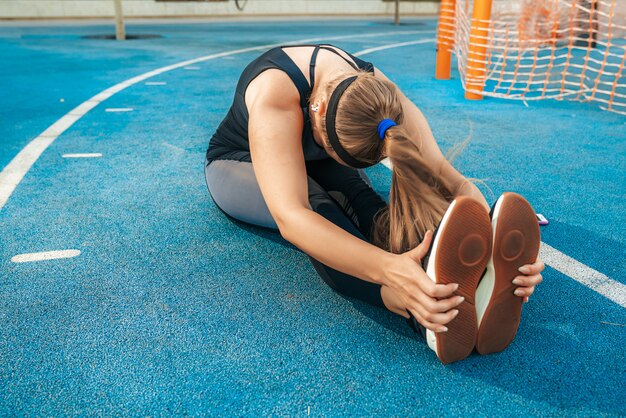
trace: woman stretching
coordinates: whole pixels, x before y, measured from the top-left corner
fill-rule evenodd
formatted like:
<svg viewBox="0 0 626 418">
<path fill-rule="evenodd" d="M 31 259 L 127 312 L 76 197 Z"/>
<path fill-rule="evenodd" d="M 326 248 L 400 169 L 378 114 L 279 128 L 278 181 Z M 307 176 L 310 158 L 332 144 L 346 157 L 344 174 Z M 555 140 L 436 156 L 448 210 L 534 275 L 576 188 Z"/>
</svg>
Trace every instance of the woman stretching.
<svg viewBox="0 0 626 418">
<path fill-rule="evenodd" d="M 532 207 L 520 196 L 512 193 L 502 195 L 491 210 L 479 190 L 449 164 L 443 156 L 421 111 L 375 66 L 331 45 L 297 45 L 271 49 L 248 65 L 239 79 L 231 109 L 209 142 L 204 173 L 212 199 L 222 211 L 243 222 L 279 230 L 282 237 L 306 253 L 324 282 L 338 292 L 387 309 L 406 318 L 416 331 L 420 331 L 443 364 L 466 358 L 475 347 L 480 354 L 502 351 L 513 339 L 518 328 L 522 306 L 542 279 L 543 263 L 538 259 L 539 229 Z M 388 157 L 393 167 L 389 205 L 373 189 L 363 169 Z"/>
</svg>

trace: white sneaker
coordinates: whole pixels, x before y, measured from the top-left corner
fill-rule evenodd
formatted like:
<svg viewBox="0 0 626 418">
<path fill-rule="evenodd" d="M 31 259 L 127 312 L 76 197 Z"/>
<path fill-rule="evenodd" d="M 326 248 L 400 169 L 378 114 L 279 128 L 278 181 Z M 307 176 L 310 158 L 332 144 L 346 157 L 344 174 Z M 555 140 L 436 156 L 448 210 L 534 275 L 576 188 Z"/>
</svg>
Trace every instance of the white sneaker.
<svg viewBox="0 0 626 418">
<path fill-rule="evenodd" d="M 488 213 L 480 202 L 470 197 L 458 197 L 450 205 L 435 232 L 429 253 L 424 259 L 425 271 L 434 282 L 443 284 L 458 283 L 459 287 L 455 294 L 465 297 L 465 301 L 455 308 L 459 310 L 459 314 L 446 325 L 449 331 L 441 333 L 426 330 L 426 339 L 429 347 L 435 351 L 441 362 L 445 364 L 464 359 L 472 352 L 476 342 L 477 328 L 475 297 L 476 288 L 483 274 L 491 253 L 492 237 L 492 229 Z"/>
<path fill-rule="evenodd" d="M 517 269 L 524 265 L 534 263 L 537 259 L 540 242 L 539 226 L 533 208 L 522 196 L 514 193 L 504 193 L 495 203 L 490 213 L 493 232 L 493 250 L 485 274 L 476 291 L 476 311 L 478 326 L 476 348 L 480 355 L 503 351 L 514 339 L 519 325 L 523 302 L 521 297 L 514 295 L 516 287 L 511 281 L 521 273 Z"/>
</svg>

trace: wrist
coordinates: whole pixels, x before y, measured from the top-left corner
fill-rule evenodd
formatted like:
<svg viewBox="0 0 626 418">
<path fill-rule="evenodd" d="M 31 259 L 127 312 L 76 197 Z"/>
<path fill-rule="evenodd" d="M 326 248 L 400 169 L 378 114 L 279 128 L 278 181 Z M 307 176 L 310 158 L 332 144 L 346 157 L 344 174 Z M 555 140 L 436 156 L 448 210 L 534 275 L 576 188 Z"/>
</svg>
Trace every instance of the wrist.
<svg viewBox="0 0 626 418">
<path fill-rule="evenodd" d="M 381 256 L 377 263 L 379 270 L 377 273 L 377 278 L 375 278 L 378 284 L 385 285 L 389 285 L 391 280 L 393 276 L 389 274 L 392 270 L 394 265 L 396 264 L 398 255 L 387 251 L 381 250 Z"/>
</svg>

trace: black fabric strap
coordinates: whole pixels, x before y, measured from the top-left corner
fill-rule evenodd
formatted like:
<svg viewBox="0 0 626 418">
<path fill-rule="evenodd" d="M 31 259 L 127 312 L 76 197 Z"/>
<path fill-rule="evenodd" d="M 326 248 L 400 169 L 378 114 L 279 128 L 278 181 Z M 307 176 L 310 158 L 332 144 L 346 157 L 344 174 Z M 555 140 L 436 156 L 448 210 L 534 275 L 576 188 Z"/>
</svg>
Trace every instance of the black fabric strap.
<svg viewBox="0 0 626 418">
<path fill-rule="evenodd" d="M 273 57 L 276 67 L 282 69 L 290 77 L 297 89 L 300 95 L 300 101 L 301 107 L 306 108 L 308 107 L 308 96 L 310 92 L 310 88 L 306 78 L 295 63 L 291 59 L 282 49 L 277 49 L 280 51 L 280 55 Z"/>
<path fill-rule="evenodd" d="M 357 79 L 357 76 L 352 76 L 342 81 L 334 90 L 328 103 L 326 114 L 326 129 L 330 144 L 339 157 L 347 164 L 355 168 L 363 168 L 372 166 L 373 164 L 368 163 L 358 160 L 350 155 L 340 144 L 336 131 L 336 118 L 338 103 L 345 90 Z"/>
<path fill-rule="evenodd" d="M 316 59 L 321 46 L 317 45 L 314 50 L 311 57 L 310 64 L 310 88 L 313 89 L 315 81 L 315 73 Z"/>
<path fill-rule="evenodd" d="M 331 52 L 335 54 L 341 58 L 347 63 L 355 70 L 359 70 L 359 67 L 354 63 L 342 55 L 333 48 L 327 46 L 321 45 L 320 48 Z M 350 56 L 352 59 L 352 57 L 348 52 L 341 50 Z"/>
<path fill-rule="evenodd" d="M 353 68 L 356 70 L 362 70 L 370 72 L 373 72 L 373 65 L 354 56 L 348 52 L 342 49 L 329 44 L 295 44 L 291 45 L 284 45 L 280 47 L 281 49 L 285 48 L 304 47 L 315 47 L 329 51 L 333 53 L 341 58 Z M 347 54 L 354 62 L 340 54 L 336 49 L 340 50 Z"/>
</svg>

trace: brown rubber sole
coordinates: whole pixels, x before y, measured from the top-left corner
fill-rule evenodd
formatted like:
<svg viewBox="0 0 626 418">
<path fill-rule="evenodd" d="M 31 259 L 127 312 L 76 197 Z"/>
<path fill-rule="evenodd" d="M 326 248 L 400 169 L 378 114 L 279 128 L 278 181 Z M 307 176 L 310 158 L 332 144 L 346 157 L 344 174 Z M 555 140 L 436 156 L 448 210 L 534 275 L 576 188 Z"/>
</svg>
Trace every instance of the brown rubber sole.
<svg viewBox="0 0 626 418">
<path fill-rule="evenodd" d="M 492 229 L 489 214 L 480 202 L 472 198 L 466 197 L 458 197 L 456 202 L 444 225 L 440 227 L 437 250 L 435 255 L 435 274 L 436 282 L 441 284 L 458 283 L 459 287 L 455 294 L 465 298 L 464 302 L 455 308 L 459 310 L 458 316 L 447 324 L 448 331 L 443 333 L 436 333 L 437 355 L 441 362 L 445 364 L 451 363 L 465 358 L 473 351 L 477 334 L 477 322 L 475 304 L 475 291 L 490 257 L 492 242 Z"/>
<path fill-rule="evenodd" d="M 538 255 L 540 243 L 540 232 L 538 222 L 534 211 L 530 204 L 520 195 L 513 193 L 506 193 L 502 195 L 500 207 L 494 212 L 493 271 L 495 275 L 494 286 L 491 296 L 482 318 L 476 341 L 476 349 L 481 354 L 487 354 L 502 351 L 512 342 L 515 337 L 520 321 L 523 302 L 521 297 L 514 295 L 516 287 L 511 281 L 520 274 L 518 268 L 526 264 L 534 263 Z"/>
</svg>

